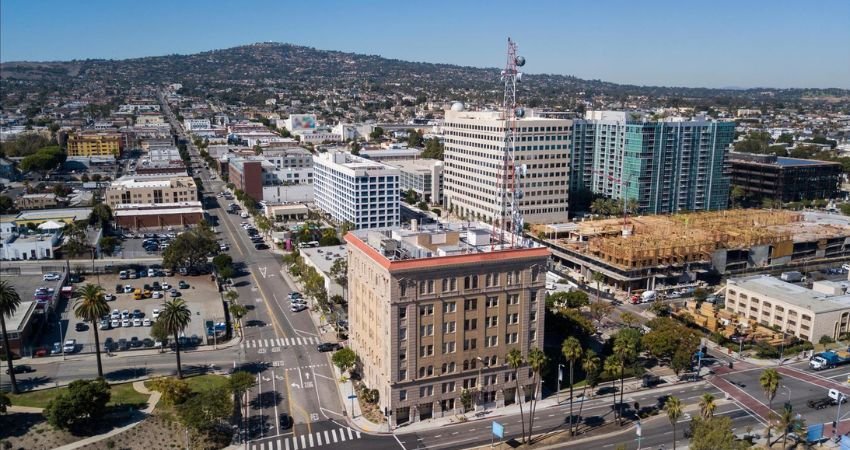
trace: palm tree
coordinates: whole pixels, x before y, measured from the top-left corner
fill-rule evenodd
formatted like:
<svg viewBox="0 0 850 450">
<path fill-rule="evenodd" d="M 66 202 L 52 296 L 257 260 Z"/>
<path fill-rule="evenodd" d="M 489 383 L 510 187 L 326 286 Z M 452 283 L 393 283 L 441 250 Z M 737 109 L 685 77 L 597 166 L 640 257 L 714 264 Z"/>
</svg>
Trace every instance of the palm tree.
<svg viewBox="0 0 850 450">
<path fill-rule="evenodd" d="M 243 333 L 241 321 L 242 318 L 247 315 L 248 309 L 244 306 L 236 303 L 232 303 L 229 308 L 229 311 L 232 317 L 235 319 L 240 331 L 240 334 Z"/>
<path fill-rule="evenodd" d="M 0 327 L 2 331 L 4 343 L 5 353 L 13 394 L 18 394 L 19 390 L 17 385 L 13 363 L 13 355 L 11 351 L 5 321 L 6 317 L 11 318 L 15 313 L 21 302 L 20 296 L 7 280 L 2 280 L 0 283 Z"/>
<path fill-rule="evenodd" d="M 534 347 L 529 350 L 528 361 L 532 370 L 535 387 L 534 388 L 534 394 L 532 398 L 532 403 L 530 408 L 529 429 L 529 441 L 531 441 L 533 434 L 534 415 L 540 395 L 540 390 L 541 374 L 548 363 L 548 358 L 540 348 Z"/>
<path fill-rule="evenodd" d="M 620 391 L 620 403 L 623 404 L 625 366 L 636 357 L 637 350 L 635 347 L 636 343 L 633 341 L 628 341 L 625 340 L 616 342 L 613 349 L 618 361 L 619 365 Z M 622 418 L 622 415 L 620 415 L 620 422 Z"/>
<path fill-rule="evenodd" d="M 804 420 L 797 417 L 797 414 L 793 413 L 792 409 L 788 403 L 778 416 L 777 424 L 777 428 L 781 430 L 783 434 L 783 444 L 782 449 L 786 448 L 788 433 L 793 432 L 799 434 L 802 432 L 805 427 Z"/>
<path fill-rule="evenodd" d="M 700 411 L 703 418 L 707 420 L 712 418 L 716 408 L 715 397 L 710 393 L 704 393 L 701 397 L 699 403 Z"/>
<path fill-rule="evenodd" d="M 158 321 L 163 323 L 165 328 L 174 336 L 177 365 L 177 374 L 179 379 L 183 379 L 181 364 L 179 334 L 187 327 L 191 320 L 191 313 L 183 299 L 175 298 L 162 304 L 163 308 L 158 319 Z"/>
<path fill-rule="evenodd" d="M 617 406 L 616 383 L 616 376 L 614 376 L 619 370 L 621 366 L 620 357 L 616 354 L 612 354 L 605 359 L 603 366 L 604 371 L 611 377 L 613 397 L 612 401 L 612 405 L 615 415 L 615 420 L 619 421 L 619 410 Z"/>
<path fill-rule="evenodd" d="M 94 333 L 96 355 L 97 361 L 98 377 L 103 377 L 103 371 L 101 357 L 101 350 L 99 341 L 98 322 L 101 318 L 109 313 L 110 309 L 105 299 L 103 287 L 89 283 L 78 289 L 76 293 L 79 297 L 75 304 L 74 311 L 75 315 L 85 321 L 90 322 Z"/>
<path fill-rule="evenodd" d="M 592 276 L 592 282 L 593 280 L 596 284 L 596 302 L 598 303 L 600 300 L 601 283 L 605 280 L 605 275 L 600 272 L 594 272 Z"/>
<path fill-rule="evenodd" d="M 591 387 L 595 389 L 597 378 L 597 373 L 600 367 L 600 359 L 592 349 L 588 349 L 585 353 L 583 362 L 582 363 L 582 368 L 585 373 L 586 381 L 583 387 L 582 395 L 582 399 L 578 416 L 580 418 L 582 415 L 583 407 L 586 402 L 586 398 L 585 396 L 588 385 L 592 381 Z M 578 423 L 576 423 L 574 435 L 578 428 Z"/>
<path fill-rule="evenodd" d="M 759 382 L 768 400 L 769 413 L 773 415 L 772 402 L 774 398 L 780 382 L 781 376 L 775 368 L 768 368 L 763 371 L 759 379 Z M 770 443 L 770 428 L 768 425 L 767 436 L 767 442 Z M 768 417 L 768 422 L 770 421 L 770 417 Z"/>
<path fill-rule="evenodd" d="M 516 394 L 520 408 L 520 413 L 522 424 L 522 442 L 525 443 L 526 432 L 525 431 L 525 418 L 523 410 L 523 405 L 525 398 L 524 394 L 521 390 L 519 382 L 518 369 L 525 364 L 523 357 L 520 350 L 516 348 L 512 348 L 507 354 L 506 359 L 508 365 L 514 372 L 514 378 L 516 386 Z"/>
<path fill-rule="evenodd" d="M 576 361 L 582 357 L 582 350 L 580 342 L 576 338 L 572 336 L 563 341 L 561 350 L 565 358 L 569 361 L 570 367 L 570 376 L 569 380 L 570 386 L 570 412 L 569 425 L 570 435 L 574 434 L 572 425 L 573 417 L 573 396 L 574 374 L 574 366 Z M 560 380 L 560 372 L 558 377 Z"/>
<path fill-rule="evenodd" d="M 676 424 L 683 414 L 681 402 L 677 397 L 673 396 L 669 396 L 666 401 L 664 408 L 666 410 L 668 418 L 673 428 L 673 450 L 677 449 L 676 448 Z"/>
</svg>

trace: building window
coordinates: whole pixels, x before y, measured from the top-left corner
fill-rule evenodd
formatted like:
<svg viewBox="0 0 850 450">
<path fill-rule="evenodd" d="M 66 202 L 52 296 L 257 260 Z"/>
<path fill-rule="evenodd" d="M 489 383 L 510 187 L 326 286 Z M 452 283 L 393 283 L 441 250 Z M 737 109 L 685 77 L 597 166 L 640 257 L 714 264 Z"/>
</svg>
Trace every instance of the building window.
<svg viewBox="0 0 850 450">
<path fill-rule="evenodd" d="M 486 336 L 484 341 L 487 348 L 495 347 L 498 345 L 498 341 L 497 336 Z"/>
<path fill-rule="evenodd" d="M 477 329 L 477 319 L 468 319 L 464 320 L 464 331 L 469 331 Z"/>
<path fill-rule="evenodd" d="M 535 322 L 536 320 L 536 311 L 531 311 L 529 315 L 529 319 L 531 322 Z"/>
<path fill-rule="evenodd" d="M 431 304 L 427 304 L 429 305 L 424 305 L 420 306 L 420 316 L 428 316 L 433 315 L 433 305 Z"/>
<path fill-rule="evenodd" d="M 442 353 L 444 354 L 455 353 L 456 349 L 455 343 L 456 342 L 452 341 L 450 342 L 446 342 L 442 344 Z"/>
<path fill-rule="evenodd" d="M 490 316 L 485 319 L 486 321 L 486 327 L 488 328 L 492 328 L 498 326 L 498 317 L 496 316 Z"/>
<path fill-rule="evenodd" d="M 403 341 L 407 339 L 406 327 L 401 327 L 403 328 L 399 328 L 399 340 Z"/>
<path fill-rule="evenodd" d="M 420 328 L 420 337 L 425 337 L 434 335 L 433 334 L 433 324 L 429 324 L 425 325 L 421 325 Z"/>
<path fill-rule="evenodd" d="M 455 382 L 448 382 L 446 383 L 442 383 L 442 393 L 447 393 L 456 391 L 455 390 Z"/>
<path fill-rule="evenodd" d="M 477 289 L 478 287 L 478 277 L 477 275 L 474 275 L 470 276 L 466 276 L 464 279 L 464 289 Z"/>
<path fill-rule="evenodd" d="M 405 401 L 407 398 L 407 391 L 405 390 L 400 390 L 399 393 L 399 400 L 401 401 Z"/>
<path fill-rule="evenodd" d="M 450 321 L 446 322 L 443 322 L 443 334 L 451 334 L 455 333 L 456 329 L 456 322 L 454 321 Z"/>
<path fill-rule="evenodd" d="M 466 351 L 468 350 L 472 350 L 476 349 L 477 340 L 474 338 L 470 339 L 465 339 L 464 342 L 464 350 Z"/>
<path fill-rule="evenodd" d="M 498 307 L 498 297 L 492 296 L 491 297 L 487 297 L 486 302 L 486 307 L 489 308 L 493 308 Z"/>
<path fill-rule="evenodd" d="M 476 387 L 477 382 L 477 378 L 468 378 L 463 380 L 463 388 L 469 390 L 467 389 L 472 389 Z"/>
<path fill-rule="evenodd" d="M 507 323 L 510 325 L 519 323 L 518 322 L 518 317 L 519 317 L 518 313 L 507 314 Z"/>
<path fill-rule="evenodd" d="M 399 318 L 400 320 L 404 320 L 406 319 L 406 315 L 407 309 L 406 307 L 402 307 L 398 309 Z"/>
<path fill-rule="evenodd" d="M 505 343 L 508 344 L 516 344 L 518 341 L 518 333 L 509 333 L 505 335 Z"/>
<path fill-rule="evenodd" d="M 433 395 L 433 386 L 428 385 L 430 386 L 424 386 L 420 387 L 420 397 L 429 397 Z"/>
<path fill-rule="evenodd" d="M 400 369 L 399 372 L 399 380 L 406 380 L 407 378 L 407 373 L 406 369 Z"/>
<path fill-rule="evenodd" d="M 507 304 L 510 305 L 515 305 L 519 304 L 519 294 L 509 294 L 507 300 Z"/>
<path fill-rule="evenodd" d="M 469 311 L 476 310 L 477 308 L 477 299 L 466 299 L 464 302 L 464 309 L 465 311 Z"/>
<path fill-rule="evenodd" d="M 433 345 L 428 344 L 430 345 L 426 345 L 420 346 L 420 358 L 429 357 L 433 355 Z"/>
<path fill-rule="evenodd" d="M 445 302 L 443 305 L 443 312 L 444 314 L 453 313 L 456 311 L 456 302 L 452 301 L 453 302 Z"/>
<path fill-rule="evenodd" d="M 405 361 L 406 359 L 406 351 L 403 350 L 399 352 L 399 360 L 401 361 Z"/>
</svg>

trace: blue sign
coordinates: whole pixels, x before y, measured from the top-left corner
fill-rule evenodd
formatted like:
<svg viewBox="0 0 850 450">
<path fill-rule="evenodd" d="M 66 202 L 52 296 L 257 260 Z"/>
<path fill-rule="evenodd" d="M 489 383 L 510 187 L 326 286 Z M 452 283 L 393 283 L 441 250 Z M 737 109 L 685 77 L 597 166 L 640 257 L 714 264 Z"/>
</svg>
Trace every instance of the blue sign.
<svg viewBox="0 0 850 450">
<path fill-rule="evenodd" d="M 839 444 L 840 446 L 840 450 L 850 450 L 850 436 L 842 436 Z"/>
<path fill-rule="evenodd" d="M 501 439 L 504 438 L 504 426 L 495 421 L 493 422 L 492 423 L 492 434 Z"/>
<path fill-rule="evenodd" d="M 356 399 L 357 397 L 358 396 L 353 394 L 351 395 L 350 395 L 346 398 L 351 399 Z"/>
<path fill-rule="evenodd" d="M 823 430 L 824 426 L 823 422 L 818 424 L 814 424 L 808 427 L 807 432 L 807 442 L 816 442 L 822 439 L 823 435 Z"/>
</svg>

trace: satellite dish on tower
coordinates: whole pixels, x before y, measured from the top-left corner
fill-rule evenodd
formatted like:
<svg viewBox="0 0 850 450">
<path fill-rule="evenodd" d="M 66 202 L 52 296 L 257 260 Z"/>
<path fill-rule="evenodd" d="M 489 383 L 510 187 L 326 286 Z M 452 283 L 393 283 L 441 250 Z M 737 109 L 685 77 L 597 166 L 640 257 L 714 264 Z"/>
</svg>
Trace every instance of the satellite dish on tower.
<svg viewBox="0 0 850 450">
<path fill-rule="evenodd" d="M 522 56 L 516 56 L 515 61 L 516 66 L 520 67 L 524 66 L 526 61 L 524 57 Z"/>
</svg>

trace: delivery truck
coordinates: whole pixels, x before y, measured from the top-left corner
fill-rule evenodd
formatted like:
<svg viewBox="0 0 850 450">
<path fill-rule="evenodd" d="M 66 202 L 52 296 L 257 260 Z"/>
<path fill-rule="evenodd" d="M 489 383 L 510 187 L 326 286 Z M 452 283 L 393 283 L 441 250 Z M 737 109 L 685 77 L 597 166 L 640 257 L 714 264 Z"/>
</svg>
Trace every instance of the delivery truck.
<svg viewBox="0 0 850 450">
<path fill-rule="evenodd" d="M 820 370 L 829 369 L 850 362 L 850 353 L 846 350 L 831 350 L 816 354 L 809 361 L 810 368 L 814 370 Z"/>
</svg>

